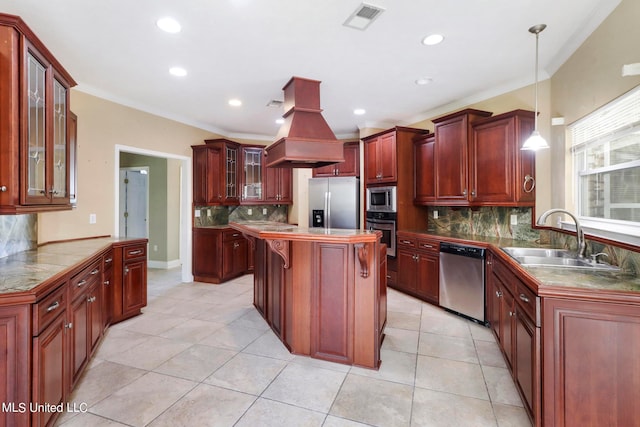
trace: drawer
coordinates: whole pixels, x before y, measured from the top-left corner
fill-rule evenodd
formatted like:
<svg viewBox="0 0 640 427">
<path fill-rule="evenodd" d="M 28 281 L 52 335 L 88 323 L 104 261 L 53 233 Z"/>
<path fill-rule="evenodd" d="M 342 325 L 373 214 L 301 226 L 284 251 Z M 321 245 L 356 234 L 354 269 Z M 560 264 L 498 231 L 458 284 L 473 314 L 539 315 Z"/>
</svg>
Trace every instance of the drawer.
<svg viewBox="0 0 640 427">
<path fill-rule="evenodd" d="M 133 245 L 124 247 L 123 252 L 124 250 L 124 260 L 127 260 L 141 258 L 146 258 L 147 254 L 147 246 L 145 242 L 141 244 Z"/>
<path fill-rule="evenodd" d="M 397 243 L 398 248 L 416 248 L 417 246 L 417 238 L 413 236 L 409 237 L 405 235 L 399 235 L 398 234 Z"/>
<path fill-rule="evenodd" d="M 523 283 L 518 281 L 516 284 L 514 298 L 516 302 L 524 311 L 533 322 L 536 326 L 540 326 L 539 317 L 538 315 L 539 311 L 539 298 Z"/>
<path fill-rule="evenodd" d="M 38 302 L 34 304 L 33 317 L 33 335 L 36 336 L 40 334 L 52 321 L 66 309 L 67 301 L 67 288 L 66 283 L 58 287 L 55 291 L 54 291 Z"/>
<path fill-rule="evenodd" d="M 417 239 L 417 245 L 418 249 L 422 249 L 428 251 L 436 253 L 439 253 L 440 248 L 439 244 L 440 245 L 439 241 L 432 239 L 421 237 Z"/>
<path fill-rule="evenodd" d="M 94 262 L 73 277 L 70 282 L 70 286 L 71 300 L 73 301 L 76 297 L 90 288 L 90 286 L 96 282 L 101 280 L 101 259 Z"/>
<path fill-rule="evenodd" d="M 104 272 L 105 271 L 112 268 L 113 266 L 113 250 L 109 250 L 103 257 L 102 262 Z"/>
<path fill-rule="evenodd" d="M 226 230 L 224 231 L 223 232 L 223 241 L 229 241 L 236 240 L 244 238 L 241 232 L 240 232 L 236 230 Z"/>
</svg>

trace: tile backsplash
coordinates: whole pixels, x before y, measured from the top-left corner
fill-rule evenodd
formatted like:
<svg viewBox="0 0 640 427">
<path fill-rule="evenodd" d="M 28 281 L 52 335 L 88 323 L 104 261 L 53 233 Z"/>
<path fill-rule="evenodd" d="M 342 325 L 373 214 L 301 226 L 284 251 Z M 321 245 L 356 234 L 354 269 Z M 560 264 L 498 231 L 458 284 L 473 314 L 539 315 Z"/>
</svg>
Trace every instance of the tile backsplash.
<svg viewBox="0 0 640 427">
<path fill-rule="evenodd" d="M 194 207 L 194 227 L 201 227 L 223 225 L 236 221 L 264 221 L 287 222 L 288 212 L 286 205 L 253 205 L 249 206 L 226 206 Z"/>
<path fill-rule="evenodd" d="M 532 220 L 532 208 L 495 207 L 465 208 L 441 207 L 428 207 L 428 231 L 449 232 L 489 237 L 511 238 L 521 240 L 534 241 L 540 239 L 540 232 L 531 228 Z M 434 217 L 437 210 L 437 218 Z"/>
<path fill-rule="evenodd" d="M 30 214 L 26 215 L 0 215 L 0 258 L 2 258 L 16 253 L 35 248 L 37 245 L 37 214 Z"/>
</svg>

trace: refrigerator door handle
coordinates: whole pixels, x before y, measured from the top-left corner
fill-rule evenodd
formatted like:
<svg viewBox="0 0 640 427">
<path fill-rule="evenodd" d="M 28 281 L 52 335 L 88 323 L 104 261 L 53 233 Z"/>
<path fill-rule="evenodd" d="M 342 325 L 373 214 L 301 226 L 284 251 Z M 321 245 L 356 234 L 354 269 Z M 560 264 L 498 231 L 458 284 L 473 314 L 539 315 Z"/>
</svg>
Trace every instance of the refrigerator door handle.
<svg viewBox="0 0 640 427">
<path fill-rule="evenodd" d="M 325 206 L 326 211 L 326 215 L 327 219 L 326 224 L 326 228 L 331 228 L 332 224 L 331 223 L 331 193 L 330 191 L 325 193 L 326 207 Z"/>
</svg>

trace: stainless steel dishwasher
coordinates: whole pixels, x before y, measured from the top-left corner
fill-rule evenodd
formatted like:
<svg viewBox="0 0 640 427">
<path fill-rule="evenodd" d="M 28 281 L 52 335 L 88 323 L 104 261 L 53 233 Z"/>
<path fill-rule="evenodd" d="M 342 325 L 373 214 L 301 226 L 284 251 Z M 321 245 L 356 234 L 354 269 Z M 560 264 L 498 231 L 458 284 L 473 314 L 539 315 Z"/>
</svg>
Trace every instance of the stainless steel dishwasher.
<svg viewBox="0 0 640 427">
<path fill-rule="evenodd" d="M 439 277 L 439 302 L 442 307 L 485 325 L 485 248 L 442 242 L 440 246 Z"/>
</svg>

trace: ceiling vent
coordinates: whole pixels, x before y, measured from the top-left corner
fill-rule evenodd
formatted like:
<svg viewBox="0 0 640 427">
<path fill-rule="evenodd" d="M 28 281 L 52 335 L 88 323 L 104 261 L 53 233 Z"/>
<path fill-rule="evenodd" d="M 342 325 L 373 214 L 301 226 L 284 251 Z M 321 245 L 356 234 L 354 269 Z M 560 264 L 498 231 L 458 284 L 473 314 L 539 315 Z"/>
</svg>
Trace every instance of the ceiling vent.
<svg viewBox="0 0 640 427">
<path fill-rule="evenodd" d="M 272 99 L 272 100 L 269 101 L 266 106 L 269 107 L 281 108 L 284 102 L 285 101 Z"/>
<path fill-rule="evenodd" d="M 382 8 L 364 3 L 362 3 L 350 16 L 344 23 L 343 25 L 360 30 L 364 30 L 376 19 L 377 19 L 384 10 Z"/>
</svg>

